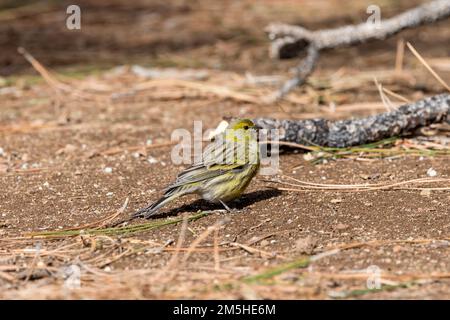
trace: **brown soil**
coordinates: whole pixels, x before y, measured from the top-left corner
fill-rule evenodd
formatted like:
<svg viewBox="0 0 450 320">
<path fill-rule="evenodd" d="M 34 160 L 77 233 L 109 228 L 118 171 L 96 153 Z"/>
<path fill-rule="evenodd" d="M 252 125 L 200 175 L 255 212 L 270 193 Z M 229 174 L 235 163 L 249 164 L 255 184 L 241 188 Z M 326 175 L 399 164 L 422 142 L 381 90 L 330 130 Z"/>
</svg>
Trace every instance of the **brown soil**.
<svg viewBox="0 0 450 320">
<path fill-rule="evenodd" d="M 213 128 L 226 116 L 300 117 L 313 113 L 327 117 L 349 117 L 348 113 L 331 114 L 324 111 L 331 100 L 339 105 L 380 101 L 376 88 L 369 81 L 358 88 L 334 93 L 311 87 L 298 89 L 291 97 L 309 97 L 301 106 L 287 103 L 281 107 L 245 102 L 178 88 L 155 90 L 138 97 L 107 102 L 80 99 L 70 95 L 59 95 L 35 74 L 27 62 L 16 51 L 17 46 L 23 46 L 45 65 L 63 74 L 73 88 L 106 85 L 123 90 L 145 81 L 137 76 L 98 70 L 124 64 L 166 67 L 209 69 L 209 77 L 204 83 L 230 87 L 261 95 L 272 92 L 276 87 L 238 87 L 246 71 L 256 75 L 277 74 L 288 76 L 287 69 L 298 61 L 279 62 L 268 59 L 264 26 L 273 21 L 297 22 L 314 29 L 360 22 L 369 2 L 263 1 L 254 2 L 166 1 L 137 2 L 79 0 L 82 11 L 82 31 L 65 30 L 65 6 L 50 1 L 36 13 L 20 13 L 0 25 L 0 74 L 6 75 L 4 87 L 12 87 L 14 92 L 2 94 L 2 111 L 0 115 L 0 146 L 4 151 L 0 158 L 0 244 L 0 298 L 287 298 L 292 299 L 349 297 L 400 299 L 419 298 L 450 299 L 450 195 L 448 191 L 388 190 L 362 192 L 308 191 L 300 193 L 274 190 L 278 185 L 264 181 L 264 177 L 255 178 L 244 196 L 233 204 L 239 210 L 231 213 L 216 212 L 188 224 L 182 247 L 187 248 L 212 225 L 226 217 L 227 221 L 219 230 L 216 239 L 220 245 L 219 260 L 214 255 L 214 231 L 201 242 L 184 264 L 185 250 L 171 265 L 182 224 L 178 223 L 124 237 L 113 236 L 107 240 L 91 236 L 48 240 L 23 238 L 29 232 L 74 228 L 98 221 L 117 211 L 129 197 L 129 206 L 117 219 L 123 218 L 158 198 L 162 190 L 182 168 L 170 163 L 171 146 L 144 149 L 150 138 L 153 145 L 170 140 L 171 131 L 178 128 L 192 130 L 193 120 L 202 120 L 206 128 Z M 315 165 L 305 160 L 302 153 L 290 151 L 281 155 L 280 173 L 303 181 L 334 184 L 389 183 L 425 177 L 429 168 L 435 168 L 439 178 L 450 178 L 449 157 L 425 157 L 403 156 L 365 161 L 342 159 Z M 406 32 L 387 41 L 324 53 L 315 76 L 328 80 L 341 66 L 350 75 L 393 69 L 397 40 L 408 39 L 426 58 L 449 58 L 450 23 L 444 22 Z M 405 54 L 405 68 L 413 73 L 414 83 L 389 78 L 382 83 L 412 100 L 444 91 L 410 53 Z M 293 268 L 265 281 L 243 281 L 245 277 L 258 274 L 280 265 L 355 242 L 363 243 L 313 262 L 306 268 Z M 157 220 L 174 219 L 203 210 L 222 209 L 190 196 L 168 206 Z M 90 269 L 83 269 L 81 289 L 66 291 L 57 270 L 80 261 Z M 373 265 L 380 267 L 385 287 L 379 291 L 366 290 L 366 269 Z M 410 1 L 383 1 L 382 14 L 388 16 L 414 5 Z M 137 243 L 147 246 L 145 250 L 118 256 Z M 450 80 L 450 72 L 438 71 L 446 81 Z M 53 272 L 52 276 L 36 273 L 47 268 Z M 43 251 L 38 254 L 31 250 L 39 243 Z M 361 116 L 381 110 L 361 110 Z M 247 244 L 250 248 L 237 247 L 229 243 Z M 104 152 L 115 148 L 120 151 L 108 155 Z M 167 250 L 154 250 L 167 242 Z M 137 150 L 126 150 L 135 146 L 143 146 Z M 105 241 L 105 247 L 95 245 Z"/>
</svg>

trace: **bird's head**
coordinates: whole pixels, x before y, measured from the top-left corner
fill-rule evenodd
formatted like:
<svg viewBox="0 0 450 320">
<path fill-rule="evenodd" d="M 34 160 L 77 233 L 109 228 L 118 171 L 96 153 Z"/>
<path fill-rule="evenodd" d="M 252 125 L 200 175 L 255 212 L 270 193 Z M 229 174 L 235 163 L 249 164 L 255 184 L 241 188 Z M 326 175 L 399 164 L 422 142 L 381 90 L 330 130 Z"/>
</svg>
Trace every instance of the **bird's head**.
<svg viewBox="0 0 450 320">
<path fill-rule="evenodd" d="M 218 147 L 219 152 L 213 153 L 220 158 L 224 157 L 226 161 L 230 161 L 235 164 L 240 163 L 244 164 L 251 163 L 258 163 L 259 146 L 258 143 L 258 128 L 250 119 L 237 119 L 232 121 L 220 135 L 216 135 L 215 138 L 216 147 Z M 230 160 L 229 157 L 233 157 Z"/>
<path fill-rule="evenodd" d="M 236 119 L 229 124 L 226 130 L 226 139 L 229 141 L 235 140 L 233 141 L 252 140 L 257 140 L 257 134 L 258 128 L 251 120 L 247 119 Z"/>
<path fill-rule="evenodd" d="M 251 120 L 247 119 L 239 119 L 235 120 L 229 124 L 228 129 L 237 130 L 256 130 L 257 128 L 257 127 Z"/>
</svg>

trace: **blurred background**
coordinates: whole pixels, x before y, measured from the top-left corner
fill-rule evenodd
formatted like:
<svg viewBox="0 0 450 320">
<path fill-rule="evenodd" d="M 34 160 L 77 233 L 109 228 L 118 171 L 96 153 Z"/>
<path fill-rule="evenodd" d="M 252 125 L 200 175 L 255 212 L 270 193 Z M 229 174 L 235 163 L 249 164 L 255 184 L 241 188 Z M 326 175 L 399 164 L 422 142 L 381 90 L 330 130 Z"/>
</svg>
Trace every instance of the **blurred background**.
<svg viewBox="0 0 450 320">
<path fill-rule="evenodd" d="M 0 7 L 0 75 L 4 76 L 22 72 L 30 72 L 30 67 L 17 52 L 17 46 L 23 46 L 45 65 L 55 68 L 73 66 L 80 72 L 133 63 L 165 67 L 187 67 L 223 69 L 237 71 L 265 72 L 287 70 L 288 63 L 281 67 L 278 62 L 268 59 L 268 40 L 263 30 L 269 23 L 276 22 L 299 24 L 312 30 L 358 23 L 367 20 L 366 8 L 374 1 L 303 0 L 219 1 L 195 0 L 171 0 L 167 1 L 151 0 L 124 1 L 116 0 L 80 0 L 75 3 L 81 7 L 81 30 L 67 30 L 66 25 L 66 8 L 75 1 L 53 1 L 1 0 Z M 392 63 L 392 53 L 399 38 L 395 37 L 381 43 L 373 43 L 328 55 L 319 63 L 323 67 L 339 67 L 351 63 L 353 67 L 359 68 L 376 63 Z M 402 33 L 401 36 L 413 41 L 418 50 L 426 48 L 431 55 L 448 56 L 449 46 L 444 45 L 449 39 L 448 22 L 444 21 L 435 25 Z M 380 6 L 382 18 L 388 17 L 426 1 L 380 0 L 375 3 Z"/>
</svg>

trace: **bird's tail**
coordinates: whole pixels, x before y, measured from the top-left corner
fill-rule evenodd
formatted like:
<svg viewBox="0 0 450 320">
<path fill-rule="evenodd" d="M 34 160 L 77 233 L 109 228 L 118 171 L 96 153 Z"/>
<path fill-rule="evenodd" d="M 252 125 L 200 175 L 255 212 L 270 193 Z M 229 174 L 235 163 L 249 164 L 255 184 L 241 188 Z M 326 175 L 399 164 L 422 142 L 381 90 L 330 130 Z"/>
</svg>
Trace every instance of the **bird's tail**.
<svg viewBox="0 0 450 320">
<path fill-rule="evenodd" d="M 179 197 L 182 194 L 175 194 L 177 193 L 169 195 L 165 195 L 161 198 L 149 206 L 145 208 L 141 209 L 133 214 L 131 218 L 136 218 L 141 217 L 148 218 L 152 216 L 162 207 L 173 200 Z"/>
</svg>

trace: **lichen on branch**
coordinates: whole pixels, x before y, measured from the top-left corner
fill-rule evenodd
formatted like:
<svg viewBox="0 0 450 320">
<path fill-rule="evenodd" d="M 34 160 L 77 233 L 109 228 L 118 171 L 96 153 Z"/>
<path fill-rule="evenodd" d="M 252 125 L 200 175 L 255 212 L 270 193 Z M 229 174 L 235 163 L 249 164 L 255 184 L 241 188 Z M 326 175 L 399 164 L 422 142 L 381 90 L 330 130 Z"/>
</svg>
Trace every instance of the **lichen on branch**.
<svg viewBox="0 0 450 320">
<path fill-rule="evenodd" d="M 322 119 L 298 120 L 279 120 L 268 118 L 258 118 L 254 119 L 255 123 L 261 128 L 270 130 L 275 129 L 279 130 L 280 136 L 280 141 L 296 143 L 306 145 L 314 145 L 330 147 L 347 147 L 366 144 L 378 141 L 395 136 L 408 134 L 413 132 L 417 129 L 434 123 L 445 122 L 450 122 L 450 94 L 440 94 L 411 103 L 403 105 L 393 111 L 358 119 L 352 119 L 333 121 Z"/>
</svg>

